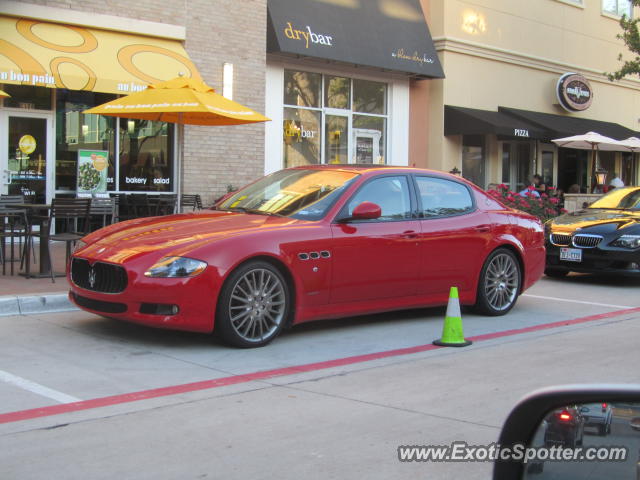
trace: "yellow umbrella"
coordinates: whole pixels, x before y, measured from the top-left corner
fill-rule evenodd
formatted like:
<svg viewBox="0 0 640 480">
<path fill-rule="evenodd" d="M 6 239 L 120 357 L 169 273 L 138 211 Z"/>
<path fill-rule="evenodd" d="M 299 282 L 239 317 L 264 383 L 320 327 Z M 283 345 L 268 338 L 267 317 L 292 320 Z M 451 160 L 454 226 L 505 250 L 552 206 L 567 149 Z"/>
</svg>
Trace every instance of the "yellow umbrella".
<svg viewBox="0 0 640 480">
<path fill-rule="evenodd" d="M 11 96 L 7 93 L 1 90 L 0 91 L 0 97 L 9 97 Z"/>
<path fill-rule="evenodd" d="M 84 113 L 126 118 L 168 122 L 178 124 L 178 151 L 177 174 L 180 179 L 182 140 L 182 125 L 236 125 L 268 121 L 270 119 L 240 104 L 215 93 L 214 89 L 201 81 L 183 77 L 179 77 L 151 85 L 145 90 L 128 95 L 84 111 Z M 179 207 L 181 202 L 181 183 L 179 180 L 177 194 Z"/>
<path fill-rule="evenodd" d="M 85 111 L 83 113 L 138 119 L 168 122 L 172 123 L 196 125 L 234 125 L 268 121 L 268 118 L 240 104 L 215 93 L 214 89 L 201 81 L 183 77 L 178 78 L 150 85 L 146 90 L 128 95 Z"/>
</svg>

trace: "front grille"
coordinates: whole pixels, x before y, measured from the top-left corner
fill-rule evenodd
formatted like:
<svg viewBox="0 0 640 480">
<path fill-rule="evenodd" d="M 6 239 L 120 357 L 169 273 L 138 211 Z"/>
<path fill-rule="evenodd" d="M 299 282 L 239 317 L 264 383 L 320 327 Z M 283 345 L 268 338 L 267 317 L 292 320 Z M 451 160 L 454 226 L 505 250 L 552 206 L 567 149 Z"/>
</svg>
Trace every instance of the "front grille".
<svg viewBox="0 0 640 480">
<path fill-rule="evenodd" d="M 127 311 L 127 305 L 121 303 L 100 301 L 74 294 L 73 296 L 75 301 L 79 306 L 95 311 L 114 314 L 117 313 L 123 313 Z"/>
<path fill-rule="evenodd" d="M 568 246 L 571 242 L 571 235 L 565 234 L 557 234 L 555 233 L 550 235 L 550 240 L 551 244 L 558 246 Z"/>
<path fill-rule="evenodd" d="M 104 293 L 119 293 L 125 290 L 127 286 L 127 274 L 125 269 L 119 266 L 107 263 L 97 262 L 91 266 L 87 260 L 80 258 L 73 258 L 71 266 L 71 278 L 74 284 L 84 289 Z"/>
<path fill-rule="evenodd" d="M 573 245 L 577 247 L 586 248 L 594 248 L 602 241 L 603 237 L 599 235 L 582 234 L 578 234 L 573 236 Z"/>
</svg>

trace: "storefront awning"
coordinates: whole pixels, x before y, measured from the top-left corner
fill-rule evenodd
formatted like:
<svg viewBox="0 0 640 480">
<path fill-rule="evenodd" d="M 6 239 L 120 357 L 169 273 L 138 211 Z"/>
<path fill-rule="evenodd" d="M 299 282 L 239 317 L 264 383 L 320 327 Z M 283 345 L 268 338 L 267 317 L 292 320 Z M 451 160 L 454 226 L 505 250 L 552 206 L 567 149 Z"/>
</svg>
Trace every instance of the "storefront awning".
<svg viewBox="0 0 640 480">
<path fill-rule="evenodd" d="M 444 135 L 477 135 L 494 134 L 503 136 L 514 137 L 514 139 L 542 139 L 547 136 L 544 130 L 528 122 L 501 112 L 482 110 L 445 105 L 444 120 Z"/>
<path fill-rule="evenodd" d="M 144 89 L 148 84 L 170 79 L 179 75 L 200 79 L 199 73 L 182 46 L 178 41 L 91 28 L 87 28 L 0 15 L 0 83 L 26 85 L 125 94 Z"/>
<path fill-rule="evenodd" d="M 504 107 L 499 107 L 498 111 L 508 115 L 529 122 L 534 125 L 547 131 L 547 139 L 561 138 L 576 135 L 584 134 L 591 131 L 619 140 L 634 136 L 639 136 L 638 132 L 634 131 L 616 123 L 600 121 L 596 120 L 530 111 Z"/>
<path fill-rule="evenodd" d="M 444 74 L 435 49 L 419 0 L 404 0 L 400 2 L 376 2 L 369 0 L 268 0 L 267 52 L 325 59 L 356 65 L 374 67 L 408 74 L 421 78 L 444 78 Z"/>
</svg>

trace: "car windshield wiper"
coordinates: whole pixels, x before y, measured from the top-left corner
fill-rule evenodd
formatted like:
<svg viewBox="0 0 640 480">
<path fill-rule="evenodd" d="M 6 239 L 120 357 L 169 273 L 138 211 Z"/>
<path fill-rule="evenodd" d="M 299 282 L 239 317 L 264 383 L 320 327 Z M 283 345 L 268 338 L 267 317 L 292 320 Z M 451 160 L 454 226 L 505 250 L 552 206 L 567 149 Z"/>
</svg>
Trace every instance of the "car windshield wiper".
<svg viewBox="0 0 640 480">
<path fill-rule="evenodd" d="M 223 210 L 232 211 L 238 211 L 244 213 L 263 215 L 267 216 L 271 216 L 284 217 L 284 215 L 272 212 L 264 211 L 257 209 L 241 207 L 235 207 L 231 208 L 227 208 Z"/>
</svg>

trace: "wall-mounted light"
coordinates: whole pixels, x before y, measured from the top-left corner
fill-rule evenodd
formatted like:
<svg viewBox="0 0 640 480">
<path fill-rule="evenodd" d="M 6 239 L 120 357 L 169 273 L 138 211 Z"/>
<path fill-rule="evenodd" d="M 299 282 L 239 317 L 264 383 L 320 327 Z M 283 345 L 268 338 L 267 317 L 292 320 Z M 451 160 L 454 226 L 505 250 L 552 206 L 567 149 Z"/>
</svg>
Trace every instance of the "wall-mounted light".
<svg viewBox="0 0 640 480">
<path fill-rule="evenodd" d="M 127 123 L 127 129 L 129 134 L 133 134 L 135 130 L 135 121 L 133 120 L 128 120 Z"/>
<path fill-rule="evenodd" d="M 233 64 L 224 62 L 223 67 L 223 96 L 228 99 L 232 101 L 233 93 Z"/>
<path fill-rule="evenodd" d="M 85 136 L 88 134 L 89 130 L 89 126 L 85 124 L 83 124 L 82 127 L 82 135 Z"/>
</svg>

